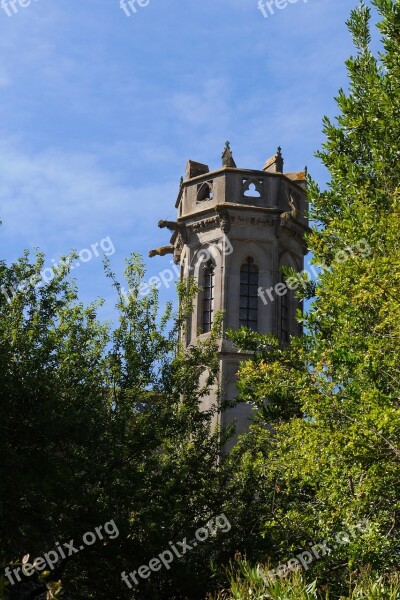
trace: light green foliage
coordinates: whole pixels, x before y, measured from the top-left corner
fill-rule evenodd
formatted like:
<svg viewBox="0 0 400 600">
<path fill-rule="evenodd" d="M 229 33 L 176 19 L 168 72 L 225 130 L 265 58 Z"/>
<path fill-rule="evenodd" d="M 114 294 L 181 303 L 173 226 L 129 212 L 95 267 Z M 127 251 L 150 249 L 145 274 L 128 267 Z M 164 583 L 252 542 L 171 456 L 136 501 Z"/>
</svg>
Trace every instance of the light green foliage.
<svg viewBox="0 0 400 600">
<path fill-rule="evenodd" d="M 334 598 L 330 594 L 328 589 L 318 590 L 317 581 L 307 584 L 300 573 L 294 573 L 285 579 L 270 578 L 267 574 L 269 568 L 260 566 L 253 567 L 245 560 L 239 559 L 228 569 L 229 589 L 209 598 L 209 600 L 328 600 Z M 349 585 L 350 589 L 346 595 L 341 595 L 339 600 L 398 600 L 400 596 L 400 581 L 397 575 L 386 577 L 373 578 L 366 572 L 355 586 Z"/>
<path fill-rule="evenodd" d="M 241 458 L 242 471 L 238 478 L 258 487 L 259 518 L 263 523 L 264 547 L 250 543 L 250 558 L 261 559 L 261 553 L 273 560 L 286 560 L 304 548 L 352 527 L 362 518 L 368 519 L 371 527 L 311 566 L 312 572 L 342 591 L 351 572 L 354 577 L 368 564 L 379 576 L 398 568 L 400 539 L 400 399 L 400 236 L 400 2 L 376 0 L 374 4 L 380 14 L 379 28 L 383 35 L 382 54 L 376 59 L 369 50 L 370 9 L 362 4 L 352 12 L 348 23 L 356 48 L 356 55 L 347 61 L 350 81 L 348 92 L 340 91 L 337 100 L 340 112 L 337 122 L 324 121 L 325 143 L 319 156 L 332 176 L 325 192 L 310 180 L 309 191 L 314 227 L 307 241 L 317 263 L 327 265 L 318 281 L 308 314 L 304 316 L 305 334 L 287 349 L 281 349 L 268 338 L 244 332 L 233 335 L 238 347 L 256 350 L 254 360 L 241 367 L 239 384 L 243 400 L 254 402 L 259 408 L 259 422 L 242 443 L 242 448 L 256 463 Z M 265 423 L 274 426 L 274 435 L 260 433 Z"/>
</svg>

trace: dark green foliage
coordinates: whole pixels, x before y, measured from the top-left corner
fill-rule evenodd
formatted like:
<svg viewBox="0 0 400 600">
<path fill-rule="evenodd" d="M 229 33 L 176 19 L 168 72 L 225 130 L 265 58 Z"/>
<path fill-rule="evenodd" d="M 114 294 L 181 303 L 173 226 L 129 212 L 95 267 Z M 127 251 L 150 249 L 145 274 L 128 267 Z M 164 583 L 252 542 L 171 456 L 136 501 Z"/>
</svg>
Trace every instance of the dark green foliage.
<svg viewBox="0 0 400 600">
<path fill-rule="evenodd" d="M 209 560 L 220 552 L 220 544 L 213 539 L 183 560 L 143 581 L 138 592 L 131 591 L 121 580 L 121 571 L 133 571 L 169 547 L 167 543 L 192 536 L 198 527 L 221 512 L 219 455 L 220 435 L 209 428 L 216 410 L 199 412 L 199 403 L 215 382 L 218 372 L 216 341 L 219 331 L 218 319 L 211 336 L 205 344 L 185 353 L 177 345 L 177 331 L 184 319 L 182 313 L 174 326 L 169 305 L 160 320 L 156 290 L 142 298 L 137 294 L 144 273 L 139 257 L 132 257 L 127 266 L 126 275 L 131 292 L 127 304 L 108 266 L 107 274 L 113 280 L 118 296 L 119 324 L 115 331 L 97 321 L 95 304 L 86 308 L 79 302 L 74 285 L 66 279 L 67 268 L 50 283 L 36 289 L 30 286 L 8 303 L 2 294 L 0 301 L 1 420 L 3 450 L 2 499 L 3 532 L 1 542 L 4 566 L 11 564 L 13 569 L 27 553 L 30 561 L 55 548 L 56 542 L 80 541 L 85 533 L 114 519 L 120 535 L 112 541 L 108 536 L 57 565 L 45 581 L 62 581 L 63 598 L 76 600 L 80 598 L 164 598 L 168 595 L 190 593 L 207 586 Z M 39 273 L 43 265 L 43 256 L 31 264 L 27 255 L 14 266 L 1 265 L 0 284 L 8 287 Z M 7 586 L 11 598 L 24 598 L 23 586 Z M 190 295 L 196 291 L 193 287 L 180 306 L 190 310 Z M 200 378 L 205 370 L 209 374 L 205 381 Z"/>
</svg>

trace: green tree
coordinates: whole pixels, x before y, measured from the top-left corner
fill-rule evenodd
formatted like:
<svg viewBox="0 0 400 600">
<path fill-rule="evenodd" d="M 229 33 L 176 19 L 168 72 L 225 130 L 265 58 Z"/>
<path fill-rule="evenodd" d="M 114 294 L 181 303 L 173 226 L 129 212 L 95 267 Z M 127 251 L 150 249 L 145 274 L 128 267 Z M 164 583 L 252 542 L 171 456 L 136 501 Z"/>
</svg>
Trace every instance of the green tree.
<svg viewBox="0 0 400 600">
<path fill-rule="evenodd" d="M 303 318 L 305 332 L 301 339 L 293 339 L 289 348 L 281 348 L 269 339 L 241 331 L 233 336 L 238 346 L 256 351 L 253 360 L 242 366 L 239 387 L 244 400 L 255 402 L 259 409 L 259 423 L 242 443 L 242 481 L 250 477 L 258 488 L 260 518 L 263 523 L 264 551 L 273 562 L 287 560 L 308 547 L 308 541 L 316 543 L 349 529 L 361 519 L 367 519 L 371 527 L 315 563 L 312 568 L 329 582 L 338 583 L 367 565 L 381 574 L 398 567 L 400 540 L 399 520 L 400 508 L 400 380 L 399 357 L 400 325 L 400 162 L 400 3 L 396 0 L 373 0 L 380 18 L 378 28 L 382 35 L 382 51 L 376 59 L 370 49 L 370 29 L 371 9 L 363 4 L 352 12 L 348 24 L 356 49 L 355 55 L 348 60 L 349 90 L 339 90 L 337 101 L 340 113 L 335 123 L 324 119 L 325 144 L 318 155 L 332 176 L 324 192 L 314 181 L 308 183 L 314 227 L 307 240 L 316 264 L 323 266 L 308 313 Z M 273 425 L 274 435 L 265 430 L 265 423 Z"/>
<path fill-rule="evenodd" d="M 199 411 L 199 403 L 215 383 L 218 375 L 217 342 L 219 320 L 207 342 L 184 353 L 176 339 L 196 289 L 191 285 L 188 293 L 182 294 L 179 317 L 173 319 L 170 305 L 160 318 L 157 290 L 141 298 L 139 291 L 144 272 L 139 256 L 132 256 L 125 271 L 131 294 L 126 298 L 108 265 L 106 271 L 116 289 L 119 323 L 116 329 L 97 320 L 98 302 L 85 307 L 79 301 L 75 285 L 68 277 L 68 260 L 50 283 L 36 286 L 45 261 L 41 253 L 33 263 L 27 254 L 13 265 L 0 264 L 0 287 L 6 292 L 0 296 L 0 380 L 2 460 L 2 517 L 1 542 L 3 567 L 20 568 L 23 556 L 31 561 L 73 539 L 78 547 L 83 535 L 112 520 L 118 529 L 119 537 L 105 535 L 93 545 L 58 562 L 50 573 L 23 578 L 20 584 L 14 574 L 14 586 L 4 577 L 3 591 L 10 600 L 19 600 L 60 593 L 65 599 L 154 598 L 203 597 L 210 578 L 209 561 L 220 553 L 220 542 L 214 538 L 173 565 L 131 589 L 121 580 L 121 571 L 133 571 L 169 547 L 169 541 L 179 541 L 194 534 L 197 528 L 221 512 L 222 488 L 219 459 L 222 440 L 218 431 L 210 429 L 217 410 Z"/>
</svg>

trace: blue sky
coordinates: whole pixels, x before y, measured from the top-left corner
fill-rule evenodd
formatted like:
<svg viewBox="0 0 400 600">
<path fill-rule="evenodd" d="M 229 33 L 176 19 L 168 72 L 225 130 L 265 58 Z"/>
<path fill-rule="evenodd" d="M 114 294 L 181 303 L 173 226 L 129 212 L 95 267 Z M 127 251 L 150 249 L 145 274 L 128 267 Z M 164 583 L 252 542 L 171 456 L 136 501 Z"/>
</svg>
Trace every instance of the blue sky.
<svg viewBox="0 0 400 600">
<path fill-rule="evenodd" d="M 74 248 L 80 250 L 109 236 L 115 247 L 111 265 L 119 274 L 130 251 L 144 254 L 149 277 L 168 267 L 171 257 L 147 259 L 148 250 L 169 242 L 169 233 L 156 227 L 159 219 L 175 218 L 174 203 L 187 158 L 218 167 L 225 140 L 230 140 L 237 165 L 246 168 L 257 168 L 282 145 L 286 170 L 301 170 L 307 164 L 313 176 L 323 183 L 327 176 L 313 154 L 322 144 L 321 122 L 324 114 L 335 115 L 334 95 L 347 81 L 344 60 L 354 51 L 345 22 L 354 3 L 348 0 L 299 0 L 265 19 L 254 0 L 154 0 L 127 18 L 117 0 L 36 0 L 10 17 L 0 8 L 0 220 L 1 256 L 10 261 L 36 245 L 47 254 L 48 263 Z M 101 259 L 94 259 L 75 271 L 84 301 L 100 296 L 106 299 L 105 314 L 111 314 L 112 290 L 102 271 Z M 162 300 L 176 296 L 173 288 L 162 290 Z"/>
</svg>

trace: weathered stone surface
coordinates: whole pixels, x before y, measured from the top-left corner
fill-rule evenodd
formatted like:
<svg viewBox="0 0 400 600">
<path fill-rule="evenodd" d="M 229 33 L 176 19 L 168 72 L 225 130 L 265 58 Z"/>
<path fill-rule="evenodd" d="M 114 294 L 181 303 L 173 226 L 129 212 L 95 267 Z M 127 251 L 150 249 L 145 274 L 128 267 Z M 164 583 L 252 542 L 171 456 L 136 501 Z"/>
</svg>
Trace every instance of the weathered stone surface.
<svg viewBox="0 0 400 600">
<path fill-rule="evenodd" d="M 200 175 L 201 175 L 205 174 L 209 172 L 209 168 L 207 165 L 190 160 L 188 160 L 186 166 L 186 172 L 185 170 L 186 180 L 187 180 L 191 179 Z"/>
<path fill-rule="evenodd" d="M 294 316 L 299 304 L 293 293 L 283 297 L 275 293 L 275 286 L 282 282 L 281 266 L 293 267 L 297 272 L 302 271 L 306 250 L 304 235 L 308 228 L 305 171 L 283 174 L 283 160 L 280 148 L 261 170 L 241 169 L 236 167 L 228 143 L 224 149 L 222 169 L 210 172 L 207 165 L 188 161 L 187 178 L 181 185 L 176 203 L 178 214 L 177 222 L 160 222 L 160 226 L 173 230 L 170 248 L 174 247 L 174 259 L 180 263 L 185 278 L 193 274 L 202 287 L 206 261 L 214 266 L 213 312 L 223 312 L 223 333 L 220 344 L 221 377 L 220 384 L 222 400 L 233 400 L 236 396 L 236 374 L 240 361 L 247 358 L 249 354 L 238 354 L 225 338 L 227 329 L 238 329 L 240 321 L 240 290 L 241 268 L 248 257 L 252 258 L 258 271 L 258 286 L 265 294 L 257 296 L 257 332 L 271 333 L 281 338 L 299 334 L 300 327 Z M 202 333 L 202 319 L 205 300 L 201 291 L 196 300 L 184 342 L 188 346 L 206 338 L 210 333 Z M 224 412 L 219 423 L 224 426 L 236 418 L 238 434 L 247 430 L 250 409 L 246 404 Z M 220 401 L 216 388 L 213 394 L 203 401 L 205 409 Z M 284 318 L 286 330 L 282 330 Z"/>
<path fill-rule="evenodd" d="M 262 169 L 267 172 L 271 172 L 282 173 L 283 171 L 283 167 L 284 161 L 281 153 L 281 149 L 282 148 L 278 147 L 277 152 L 271 157 L 266 161 Z"/>
</svg>

